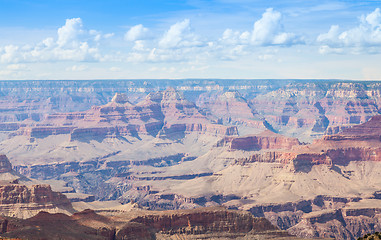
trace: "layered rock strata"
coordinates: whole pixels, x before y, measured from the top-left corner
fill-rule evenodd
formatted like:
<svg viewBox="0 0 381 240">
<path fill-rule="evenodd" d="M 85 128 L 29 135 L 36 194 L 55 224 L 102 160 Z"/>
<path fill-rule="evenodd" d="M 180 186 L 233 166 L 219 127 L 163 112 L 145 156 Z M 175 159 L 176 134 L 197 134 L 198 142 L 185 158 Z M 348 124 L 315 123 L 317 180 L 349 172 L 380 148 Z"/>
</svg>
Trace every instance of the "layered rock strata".
<svg viewBox="0 0 381 240">
<path fill-rule="evenodd" d="M 169 89 L 162 92 L 152 93 L 147 96 L 145 100 L 135 105 L 128 102 L 126 95 L 117 93 L 114 97 L 111 102 L 103 106 L 94 106 L 89 110 L 85 112 L 63 113 L 58 113 L 49 115 L 36 126 L 28 126 L 20 129 L 21 133 L 32 138 L 43 138 L 51 135 L 70 134 L 72 141 L 80 139 L 102 139 L 106 137 L 119 136 L 137 136 L 140 134 L 146 134 L 163 138 L 186 133 L 193 132 L 206 133 L 216 135 L 238 135 L 236 127 L 230 126 L 230 127 L 212 123 L 204 116 L 199 112 L 194 104 L 188 101 L 178 92 L 173 89 Z"/>
<path fill-rule="evenodd" d="M 184 210 L 165 212 L 149 212 L 145 211 L 131 212 L 132 217 L 125 213 L 124 214 L 116 213 L 115 217 L 108 215 L 102 215 L 102 212 L 96 213 L 91 210 L 86 210 L 70 216 L 63 214 L 50 214 L 45 212 L 41 212 L 37 215 L 31 218 L 25 220 L 21 220 L 6 218 L 1 219 L 3 227 L 1 232 L 3 237 L 12 237 L 32 239 L 39 239 L 43 238 L 50 239 L 126 239 L 136 240 L 149 239 L 170 239 L 175 238 L 188 239 L 207 238 L 205 239 L 238 238 L 253 239 L 275 237 L 289 239 L 297 239 L 284 232 L 278 230 L 273 226 L 264 218 L 254 218 L 249 213 L 215 208 L 207 208 L 195 210 Z"/>
<path fill-rule="evenodd" d="M 1 215 L 23 218 L 31 217 L 40 211 L 43 210 L 54 212 L 73 213 L 74 211 L 70 202 L 64 194 L 58 192 L 52 191 L 51 186 L 47 184 L 32 184 L 30 179 L 28 179 L 12 170 L 12 166 L 8 159 L 5 155 L 0 155 L 0 176 L 2 180 L 0 186 L 0 209 Z M 28 183 L 28 185 L 24 185 L 24 183 Z"/>
</svg>

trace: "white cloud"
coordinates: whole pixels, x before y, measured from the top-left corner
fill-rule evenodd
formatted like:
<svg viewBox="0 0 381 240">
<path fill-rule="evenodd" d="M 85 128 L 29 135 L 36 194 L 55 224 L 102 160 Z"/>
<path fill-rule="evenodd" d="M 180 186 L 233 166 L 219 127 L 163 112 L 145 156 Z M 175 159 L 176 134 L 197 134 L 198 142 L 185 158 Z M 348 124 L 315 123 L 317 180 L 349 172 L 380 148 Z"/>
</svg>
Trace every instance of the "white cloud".
<svg viewBox="0 0 381 240">
<path fill-rule="evenodd" d="M 34 45 L 26 45 L 22 46 L 10 45 L 3 47 L 0 51 L 0 62 L 5 63 L 32 62 L 64 61 L 98 61 L 102 58 L 99 52 L 98 43 L 102 38 L 110 38 L 113 34 L 102 35 L 101 32 L 94 30 L 86 30 L 83 26 L 81 18 L 73 18 L 71 19 L 67 19 L 65 25 L 59 28 L 57 31 L 56 41 L 53 37 L 49 37 Z"/>
<path fill-rule="evenodd" d="M 247 44 L 249 43 L 250 36 L 250 32 L 246 31 L 241 33 L 242 32 L 236 31 L 231 30 L 233 29 L 227 29 L 223 32 L 221 40 L 219 41 L 225 45 Z"/>
<path fill-rule="evenodd" d="M 14 45 L 8 45 L 4 47 L 1 52 L 1 56 L 0 59 L 2 63 L 18 62 L 20 57 L 18 53 L 19 49 L 19 47 Z"/>
<path fill-rule="evenodd" d="M 361 21 L 368 23 L 373 29 L 377 28 L 379 29 L 381 25 L 381 16 L 380 9 L 378 8 L 376 8 L 375 11 L 369 14 L 365 17 L 365 21 L 363 20 Z"/>
<path fill-rule="evenodd" d="M 162 37 L 159 42 L 159 47 L 162 48 L 171 48 L 190 47 L 201 46 L 202 44 L 198 39 L 196 35 L 192 32 L 191 33 L 190 25 L 190 21 L 189 19 L 185 19 L 184 21 L 178 22 L 170 27 L 168 31 Z"/>
<path fill-rule="evenodd" d="M 276 46 L 289 47 L 296 44 L 303 44 L 303 38 L 293 33 L 285 32 L 281 21 L 282 17 L 281 13 L 269 8 L 263 13 L 261 18 L 254 23 L 253 31 L 235 31 L 231 29 L 226 29 L 223 33 L 221 38 L 217 42 L 211 46 L 215 55 L 220 59 L 229 60 L 236 60 L 236 59 L 246 55 L 255 54 L 259 48 L 257 47 L 267 47 L 271 46 L 276 47 Z M 268 56 L 258 55 L 258 60 L 268 60 Z"/>
<path fill-rule="evenodd" d="M 65 25 L 58 29 L 57 33 L 58 35 L 57 43 L 59 47 L 65 46 L 69 44 L 73 44 L 77 43 L 78 39 L 78 37 L 84 33 L 82 21 L 80 18 L 73 18 L 71 19 L 67 19 Z"/>
<path fill-rule="evenodd" d="M 298 44 L 303 42 L 301 38 L 297 36 L 293 33 L 284 32 L 284 28 L 281 22 L 282 16 L 280 12 L 276 11 L 275 12 L 272 8 L 268 8 L 263 14 L 261 19 L 255 22 L 252 34 L 251 39 L 252 44 L 257 45 L 263 46 L 276 45 L 289 45 Z"/>
<path fill-rule="evenodd" d="M 125 37 L 124 35 L 125 40 L 130 41 L 142 40 L 146 38 L 148 35 L 148 28 L 146 28 L 141 24 L 134 26 L 129 29 L 130 30 L 126 32 Z"/>
<path fill-rule="evenodd" d="M 327 33 L 321 34 L 318 36 L 317 41 L 319 42 L 328 43 L 332 45 L 336 43 L 335 39 L 338 39 L 339 35 L 339 26 L 337 25 L 332 25 L 330 29 Z"/>
<path fill-rule="evenodd" d="M 191 30 L 189 18 L 172 25 L 162 36 L 161 38 L 140 40 L 135 40 L 133 46 L 128 54 L 127 61 L 132 62 L 182 62 L 198 58 L 207 52 L 208 44 L 203 43 L 195 33 Z M 130 40 L 138 38 L 130 38 Z"/>
<path fill-rule="evenodd" d="M 144 51 L 146 50 L 145 46 L 145 42 L 142 40 L 138 40 L 136 41 L 135 42 L 135 43 L 132 49 L 132 50 L 139 51 Z"/>
<path fill-rule="evenodd" d="M 373 53 L 381 51 L 381 16 L 380 9 L 376 8 L 373 12 L 367 15 L 360 18 L 360 22 L 358 26 L 342 32 L 339 31 L 339 26 L 335 25 L 331 26 L 330 30 L 326 33 L 320 34 L 317 38 L 317 42 L 321 44 L 319 52 L 323 54 L 330 53 L 342 53 L 346 52 L 353 53 L 360 53 L 364 52 Z M 347 49 L 348 51 L 344 50 Z"/>
</svg>

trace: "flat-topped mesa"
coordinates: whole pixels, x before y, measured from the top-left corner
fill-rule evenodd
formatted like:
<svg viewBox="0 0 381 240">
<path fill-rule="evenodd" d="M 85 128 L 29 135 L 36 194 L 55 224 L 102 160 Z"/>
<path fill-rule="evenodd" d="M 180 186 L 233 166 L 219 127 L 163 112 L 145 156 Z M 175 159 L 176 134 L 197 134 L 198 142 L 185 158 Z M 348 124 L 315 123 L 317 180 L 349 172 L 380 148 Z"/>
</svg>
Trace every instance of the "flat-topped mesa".
<svg viewBox="0 0 381 240">
<path fill-rule="evenodd" d="M 0 173 L 2 173 L 11 172 L 12 170 L 12 166 L 9 160 L 6 156 L 7 155 L 0 155 Z"/>
<path fill-rule="evenodd" d="M 151 101 L 160 103 L 163 102 L 171 102 L 184 101 L 185 99 L 182 93 L 178 91 L 173 88 L 170 87 L 163 91 L 153 92 L 149 93 L 146 97 L 146 100 L 150 100 Z"/>
<path fill-rule="evenodd" d="M 182 233 L 189 234 L 202 234 L 210 232 L 222 232 L 227 230 L 231 233 L 247 233 L 251 231 L 258 232 L 263 232 L 277 229 L 269 221 L 264 218 L 256 218 L 251 214 L 247 212 L 232 210 L 228 210 L 221 208 L 202 208 L 204 209 L 183 210 L 169 211 L 156 214 L 140 216 L 133 219 L 130 221 L 143 224 L 160 232 L 166 234 Z"/>
<path fill-rule="evenodd" d="M 226 137 L 218 143 L 219 146 L 228 144 L 230 150 L 237 150 L 254 151 L 274 149 L 279 149 L 290 150 L 293 146 L 300 145 L 299 139 L 287 137 L 275 133 L 269 130 L 265 130 L 265 131 L 259 134 L 255 135 L 250 135 L 239 137 Z"/>
</svg>

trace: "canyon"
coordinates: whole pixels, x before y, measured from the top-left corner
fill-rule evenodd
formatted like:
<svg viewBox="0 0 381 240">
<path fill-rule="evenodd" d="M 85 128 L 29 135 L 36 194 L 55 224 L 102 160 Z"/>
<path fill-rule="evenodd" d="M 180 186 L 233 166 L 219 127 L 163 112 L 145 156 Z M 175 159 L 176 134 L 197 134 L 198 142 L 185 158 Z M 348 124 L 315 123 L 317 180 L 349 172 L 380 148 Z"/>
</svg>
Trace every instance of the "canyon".
<svg viewBox="0 0 381 240">
<path fill-rule="evenodd" d="M 49 215 L 72 219 L 78 210 L 76 206 L 94 206 L 116 202 L 114 208 L 137 203 L 146 213 L 123 230 L 127 232 L 139 232 L 149 239 L 153 231 L 157 238 L 169 239 L 186 235 L 222 238 L 228 235 L 203 225 L 189 228 L 185 225 L 165 229 L 153 221 L 168 221 L 159 214 L 174 214 L 181 209 L 214 209 L 221 206 L 228 212 L 233 210 L 264 221 L 274 227 L 268 230 L 279 236 L 296 235 L 301 238 L 314 238 L 356 239 L 367 233 L 381 230 L 380 220 L 381 120 L 380 114 L 381 84 L 376 82 L 301 80 L 189 80 L 33 81 L 0 81 L 0 151 L 10 159 L 0 162 L 1 169 L 2 192 L 12 192 L 18 204 L 27 204 L 16 211 L 5 205 L 15 203 L 2 193 L 4 217 L 30 218 L 42 211 L 63 215 Z M 247 239 L 251 227 L 233 237 Z M 46 195 L 43 205 L 33 193 L 41 193 Z M 34 212 L 27 207 L 36 201 L 41 205 Z M 12 217 L 12 211 L 19 214 Z"/>
</svg>

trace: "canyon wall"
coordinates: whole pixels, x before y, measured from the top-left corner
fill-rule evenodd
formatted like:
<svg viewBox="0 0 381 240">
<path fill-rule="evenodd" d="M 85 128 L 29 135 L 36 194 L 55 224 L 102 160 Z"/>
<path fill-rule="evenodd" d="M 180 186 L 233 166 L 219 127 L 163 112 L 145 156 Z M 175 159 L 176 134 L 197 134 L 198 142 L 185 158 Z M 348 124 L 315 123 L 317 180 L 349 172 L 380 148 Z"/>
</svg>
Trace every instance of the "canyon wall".
<svg viewBox="0 0 381 240">
<path fill-rule="evenodd" d="M 368 121 L 371 117 L 380 113 L 379 107 L 381 96 L 381 84 L 376 82 L 293 80 L 158 80 L 112 80 L 108 81 L 1 81 L 0 86 L 0 123 L 0 131 L 12 131 L 24 122 L 39 122 L 46 118 L 48 114 L 85 111 L 94 106 L 100 106 L 109 103 L 116 93 L 127 93 L 129 103 L 136 104 L 142 101 L 147 94 L 166 90 L 169 86 L 184 93 L 184 98 L 196 104 L 202 114 L 206 116 L 213 122 L 228 125 L 240 126 L 242 134 L 256 133 L 260 130 L 271 129 L 291 137 L 297 137 L 301 140 L 310 142 L 326 133 L 337 133 L 342 129 Z M 77 119 L 82 116 L 69 116 Z"/>
</svg>

